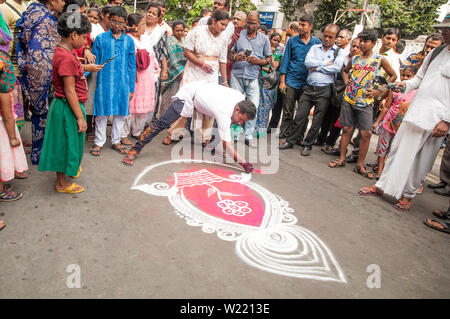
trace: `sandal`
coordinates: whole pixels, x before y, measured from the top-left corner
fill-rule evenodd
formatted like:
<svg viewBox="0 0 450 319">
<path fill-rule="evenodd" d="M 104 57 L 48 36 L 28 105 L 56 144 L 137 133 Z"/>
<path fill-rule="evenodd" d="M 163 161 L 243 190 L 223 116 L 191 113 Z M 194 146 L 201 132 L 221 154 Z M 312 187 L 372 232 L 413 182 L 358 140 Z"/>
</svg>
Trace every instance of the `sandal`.
<svg viewBox="0 0 450 319">
<path fill-rule="evenodd" d="M 425 219 L 423 222 L 425 225 L 433 229 L 446 233 L 450 233 L 450 228 L 447 224 L 447 223 L 439 221 L 429 219 Z M 432 222 L 436 223 L 441 226 L 443 227 L 441 228 L 432 224 Z"/>
<path fill-rule="evenodd" d="M 94 156 L 100 156 L 101 154 L 101 152 L 102 148 L 96 145 L 94 145 L 94 146 L 90 148 L 90 154 Z"/>
<path fill-rule="evenodd" d="M 124 138 L 121 139 L 121 144 L 126 145 L 130 145 L 134 144 L 128 139 L 128 137 Z"/>
<path fill-rule="evenodd" d="M 366 186 L 368 187 L 364 187 L 359 190 L 358 194 L 362 196 L 377 196 L 381 195 L 381 192 L 374 186 Z"/>
<path fill-rule="evenodd" d="M 10 184 L 3 184 L 3 191 L 1 192 L 5 192 L 9 190 L 12 190 L 12 185 Z"/>
<path fill-rule="evenodd" d="M 15 172 L 15 179 L 27 179 L 28 177 L 28 175 L 24 172 Z"/>
<path fill-rule="evenodd" d="M 122 161 L 123 164 L 127 166 L 133 166 L 135 161 L 136 156 L 137 154 L 135 150 L 131 150 L 127 152 Z"/>
<path fill-rule="evenodd" d="M 378 181 L 381 176 L 380 174 L 376 174 L 375 177 L 376 180 Z"/>
<path fill-rule="evenodd" d="M 23 147 L 31 147 L 32 145 L 30 142 L 24 139 L 22 139 L 22 143 Z"/>
<path fill-rule="evenodd" d="M 21 194 L 23 193 L 17 193 L 13 191 L 9 190 L 5 191 L 0 194 L 0 202 L 9 202 L 21 199 L 23 195 Z"/>
<path fill-rule="evenodd" d="M 83 192 L 85 189 L 84 187 L 75 183 L 73 183 L 66 188 L 62 190 L 55 189 L 57 190 L 55 191 L 62 193 L 66 193 L 75 194 Z"/>
<path fill-rule="evenodd" d="M 401 211 L 409 211 L 411 206 L 411 202 L 410 202 L 399 200 L 393 207 L 398 210 Z"/>
<path fill-rule="evenodd" d="M 369 179 L 373 179 L 374 177 L 373 173 L 367 172 L 369 171 L 362 172 L 362 170 L 360 166 L 355 166 L 353 170 L 356 173 L 364 177 Z"/>
<path fill-rule="evenodd" d="M 448 212 L 449 211 L 444 212 L 440 210 L 437 209 L 433 211 L 432 214 L 436 217 L 440 219 L 446 219 Z"/>
<path fill-rule="evenodd" d="M 0 220 L 0 230 L 1 230 L 6 227 L 6 225 L 4 221 L 2 220 Z"/>
<path fill-rule="evenodd" d="M 122 144 L 118 143 L 112 145 L 112 149 L 120 153 L 121 154 L 125 154 L 127 153 L 127 149 Z"/>
<path fill-rule="evenodd" d="M 332 161 L 327 165 L 331 168 L 338 168 L 345 167 L 346 161 L 344 160 L 340 165 L 339 163 L 339 159 L 337 159 Z"/>
<path fill-rule="evenodd" d="M 172 140 L 170 136 L 166 136 L 163 140 L 162 144 L 166 145 L 170 145 L 172 142 Z"/>
</svg>

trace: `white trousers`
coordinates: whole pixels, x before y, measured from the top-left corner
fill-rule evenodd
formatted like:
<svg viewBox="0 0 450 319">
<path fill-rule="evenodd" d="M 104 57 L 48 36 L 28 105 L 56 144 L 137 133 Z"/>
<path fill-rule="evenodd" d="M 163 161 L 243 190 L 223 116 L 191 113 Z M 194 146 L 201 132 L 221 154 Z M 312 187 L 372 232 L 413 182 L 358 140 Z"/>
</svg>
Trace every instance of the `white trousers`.
<svg viewBox="0 0 450 319">
<path fill-rule="evenodd" d="M 124 138 L 129 136 L 131 130 L 132 137 L 133 136 L 138 138 L 142 131 L 145 126 L 146 121 L 149 116 L 153 117 L 153 111 L 149 113 L 137 114 L 131 114 L 127 116 L 123 126 L 121 137 Z"/>
<path fill-rule="evenodd" d="M 403 196 L 407 198 L 413 198 L 416 194 L 418 188 L 424 181 L 427 175 L 432 168 L 444 137 L 432 137 L 430 132 L 422 129 L 413 124 L 403 121 L 392 142 L 390 151 L 382 174 L 379 180 L 376 184 L 376 187 L 384 191 L 384 193 L 399 199 Z"/>
<path fill-rule="evenodd" d="M 94 144 L 101 147 L 105 144 L 106 140 L 106 132 L 107 126 L 108 116 L 96 116 L 95 119 L 96 126 L 95 127 L 95 137 Z M 111 134 L 111 140 L 113 145 L 119 143 L 123 127 L 127 116 L 118 115 L 114 115 L 113 120 Z"/>
</svg>

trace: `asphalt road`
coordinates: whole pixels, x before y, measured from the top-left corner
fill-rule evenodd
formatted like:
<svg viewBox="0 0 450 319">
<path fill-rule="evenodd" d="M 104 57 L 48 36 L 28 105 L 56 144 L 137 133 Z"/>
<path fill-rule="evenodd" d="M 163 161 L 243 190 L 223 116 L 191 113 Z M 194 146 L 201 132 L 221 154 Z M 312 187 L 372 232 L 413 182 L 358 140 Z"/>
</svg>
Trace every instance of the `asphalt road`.
<svg viewBox="0 0 450 319">
<path fill-rule="evenodd" d="M 146 167 L 171 159 L 171 147 L 161 145 L 163 134 L 145 148 L 133 167 L 126 167 L 121 164 L 121 156 L 110 148 L 109 140 L 99 159 L 89 155 L 87 143 L 80 183 L 88 188 L 79 195 L 58 194 L 54 191 L 55 173 L 40 173 L 35 166 L 30 167 L 30 178 L 13 182 L 14 188 L 25 196 L 17 202 L 0 204 L 1 219 L 6 221 L 7 227 L 0 232 L 0 298 L 301 298 L 450 298 L 450 257 L 448 253 L 449 235 L 428 229 L 422 222 L 436 208 L 447 209 L 448 199 L 434 194 L 427 188 L 414 200 L 411 212 L 398 212 L 392 206 L 392 201 L 375 198 L 363 198 L 356 193 L 361 186 L 370 185 L 370 181 L 353 173 L 351 164 L 341 169 L 329 169 L 326 164 L 334 158 L 324 154 L 316 146 L 310 157 L 300 157 L 298 147 L 280 152 L 279 170 L 274 174 L 252 174 L 250 181 L 287 201 L 297 220 L 296 225 L 304 228 L 315 234 L 334 257 L 343 277 L 342 281 L 319 280 L 276 273 L 249 265 L 238 256 L 236 242 L 220 239 L 215 232 L 209 233 L 198 226 L 188 225 L 165 196 L 154 196 L 131 188 L 136 178 Z M 149 180 L 167 179 L 175 171 L 218 168 L 212 164 L 169 164 L 144 177 Z M 373 160 L 374 137 L 367 161 Z M 374 268 L 379 270 L 379 281 L 373 281 Z M 368 288 L 368 282 L 377 282 L 378 288 Z M 79 273 L 80 286 L 71 276 Z M 437 176 L 439 164 L 438 160 L 432 173 Z M 28 125 L 23 134 L 29 138 Z"/>
</svg>

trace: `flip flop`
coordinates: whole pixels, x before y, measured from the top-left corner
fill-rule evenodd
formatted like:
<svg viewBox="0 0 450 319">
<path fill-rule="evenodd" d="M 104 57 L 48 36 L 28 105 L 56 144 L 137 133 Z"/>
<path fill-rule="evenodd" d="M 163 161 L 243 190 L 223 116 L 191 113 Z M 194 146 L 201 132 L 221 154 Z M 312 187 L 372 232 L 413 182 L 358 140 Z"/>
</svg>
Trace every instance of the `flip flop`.
<svg viewBox="0 0 450 319">
<path fill-rule="evenodd" d="M 373 190 L 369 185 L 368 187 L 364 187 L 359 190 L 358 194 L 362 196 L 377 196 L 381 195 L 380 193 L 375 190 Z"/>
<path fill-rule="evenodd" d="M 344 160 L 340 165 L 339 163 L 339 159 L 337 159 L 332 161 L 327 165 L 331 168 L 340 168 L 345 167 L 346 161 Z"/>
<path fill-rule="evenodd" d="M 162 144 L 166 145 L 170 145 L 172 142 L 172 140 L 170 136 L 166 136 L 163 140 Z"/>
<path fill-rule="evenodd" d="M 373 173 L 367 172 L 369 171 L 363 172 L 361 171 L 361 167 L 359 166 L 355 166 L 353 170 L 356 173 L 364 177 L 372 180 L 374 178 Z"/>
<path fill-rule="evenodd" d="M 122 138 L 121 140 L 121 144 L 126 145 L 133 145 L 133 143 L 127 138 Z"/>
<path fill-rule="evenodd" d="M 450 234 L 450 228 L 445 222 L 437 221 L 438 220 L 425 219 L 423 222 L 425 225 L 433 229 L 446 233 Z M 437 227 L 430 223 L 430 222 L 434 222 L 437 223 L 443 227 L 444 228 L 441 228 Z"/>
<path fill-rule="evenodd" d="M 135 159 L 137 154 L 136 154 L 134 150 L 130 150 L 124 157 L 122 161 L 123 164 L 127 166 L 133 166 L 134 164 Z M 125 161 L 128 160 L 128 162 Z"/>
<path fill-rule="evenodd" d="M 126 148 L 122 144 L 118 143 L 119 144 L 114 144 L 112 145 L 112 149 L 116 151 L 121 154 L 126 154 L 128 152 Z"/>
<path fill-rule="evenodd" d="M 84 187 L 75 183 L 73 183 L 66 188 L 67 189 L 61 190 L 56 190 L 57 192 L 62 193 L 66 193 L 75 194 L 83 192 L 85 189 Z M 79 187 L 78 191 L 73 189 L 76 188 Z"/>
<path fill-rule="evenodd" d="M 24 172 L 15 172 L 15 179 L 27 179 L 28 177 L 28 175 Z"/>
<path fill-rule="evenodd" d="M 400 211 L 409 211 L 411 206 L 411 202 L 405 202 L 400 200 L 394 205 L 393 206 L 394 208 Z"/>
<path fill-rule="evenodd" d="M 74 176 L 70 176 L 73 178 L 78 178 L 80 175 L 82 171 L 82 169 L 81 164 L 76 175 Z"/>
<path fill-rule="evenodd" d="M 94 148 L 98 146 L 95 145 L 94 146 L 90 148 L 90 154 L 97 157 L 101 155 L 102 148 L 100 146 L 99 149 L 96 149 Z"/>
<path fill-rule="evenodd" d="M 8 189 L 0 194 L 0 202 L 9 202 L 21 199 L 23 195 L 21 194 L 23 193 L 17 193 Z"/>
</svg>

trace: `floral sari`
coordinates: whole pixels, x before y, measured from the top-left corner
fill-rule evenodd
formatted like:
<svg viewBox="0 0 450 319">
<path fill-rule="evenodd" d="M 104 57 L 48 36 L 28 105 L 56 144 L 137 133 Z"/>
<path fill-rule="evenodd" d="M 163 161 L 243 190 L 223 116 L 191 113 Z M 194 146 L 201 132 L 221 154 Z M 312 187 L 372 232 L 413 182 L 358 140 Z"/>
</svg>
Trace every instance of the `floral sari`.
<svg viewBox="0 0 450 319">
<path fill-rule="evenodd" d="M 159 116 L 165 113 L 170 105 L 172 96 L 176 94 L 180 86 L 182 76 L 187 60 L 184 54 L 185 47 L 183 42 L 179 42 L 174 36 L 170 36 L 167 41 L 167 51 L 168 79 L 162 83 L 162 94 L 161 103 L 159 111 Z"/>
<path fill-rule="evenodd" d="M 52 65 L 54 50 L 61 38 L 57 31 L 57 23 L 56 19 L 46 5 L 39 3 L 31 3 L 18 21 L 16 26 L 19 30 L 17 47 L 18 61 L 20 75 L 19 80 L 22 86 L 24 92 L 31 105 L 32 119 L 32 146 L 31 159 L 33 164 L 38 164 L 44 136 L 46 118 L 49 104 L 48 98 L 51 85 Z"/>
</svg>

